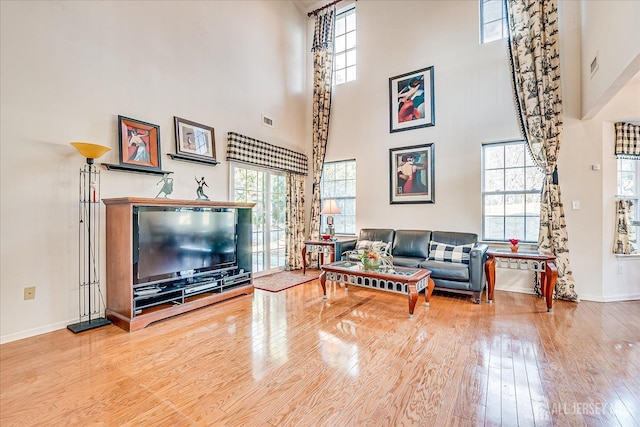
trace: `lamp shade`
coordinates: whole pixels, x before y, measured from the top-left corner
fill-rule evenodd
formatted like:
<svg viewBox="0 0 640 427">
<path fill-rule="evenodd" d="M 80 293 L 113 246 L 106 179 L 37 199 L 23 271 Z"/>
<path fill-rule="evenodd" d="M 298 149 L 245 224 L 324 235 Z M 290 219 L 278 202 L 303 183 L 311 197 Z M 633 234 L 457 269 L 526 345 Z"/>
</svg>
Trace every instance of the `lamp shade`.
<svg viewBox="0 0 640 427">
<path fill-rule="evenodd" d="M 88 159 L 96 159 L 102 156 L 112 148 L 101 145 L 87 142 L 71 142 L 70 144 L 83 156 Z"/>
<path fill-rule="evenodd" d="M 341 214 L 341 212 L 337 205 L 335 199 L 329 199 L 327 200 L 326 200 L 323 208 L 320 213 L 323 214 L 333 215 L 336 214 Z"/>
</svg>

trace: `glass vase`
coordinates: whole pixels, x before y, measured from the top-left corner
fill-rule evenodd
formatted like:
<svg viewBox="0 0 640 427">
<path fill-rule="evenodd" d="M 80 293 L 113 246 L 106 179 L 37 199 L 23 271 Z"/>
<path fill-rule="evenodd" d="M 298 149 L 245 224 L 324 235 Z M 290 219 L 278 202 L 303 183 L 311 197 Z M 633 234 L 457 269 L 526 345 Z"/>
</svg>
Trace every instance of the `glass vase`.
<svg viewBox="0 0 640 427">
<path fill-rule="evenodd" d="M 380 266 L 382 261 L 371 258 L 366 257 L 362 259 L 362 262 L 365 270 L 377 270 Z"/>
</svg>

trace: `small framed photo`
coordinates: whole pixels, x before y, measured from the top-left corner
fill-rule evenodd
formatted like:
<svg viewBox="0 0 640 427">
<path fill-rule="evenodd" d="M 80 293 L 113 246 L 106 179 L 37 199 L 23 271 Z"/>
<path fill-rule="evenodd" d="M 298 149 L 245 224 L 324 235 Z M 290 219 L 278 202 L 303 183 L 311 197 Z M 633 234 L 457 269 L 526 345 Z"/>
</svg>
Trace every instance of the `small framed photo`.
<svg viewBox="0 0 640 427">
<path fill-rule="evenodd" d="M 434 68 L 431 66 L 426 68 L 394 77 L 389 79 L 390 113 L 390 133 L 431 126 L 435 126 L 434 91 Z"/>
<path fill-rule="evenodd" d="M 176 145 L 176 153 L 182 157 L 190 158 L 195 160 L 216 161 L 215 140 L 214 128 L 178 117 L 174 117 Z"/>
<path fill-rule="evenodd" d="M 399 204 L 435 203 L 434 192 L 434 143 L 411 146 L 390 149 L 390 204 Z"/>
<path fill-rule="evenodd" d="M 160 137 L 159 126 L 134 119 L 121 116 L 118 116 L 119 132 L 120 162 L 121 165 L 136 169 L 152 171 L 161 171 L 160 152 Z"/>
</svg>

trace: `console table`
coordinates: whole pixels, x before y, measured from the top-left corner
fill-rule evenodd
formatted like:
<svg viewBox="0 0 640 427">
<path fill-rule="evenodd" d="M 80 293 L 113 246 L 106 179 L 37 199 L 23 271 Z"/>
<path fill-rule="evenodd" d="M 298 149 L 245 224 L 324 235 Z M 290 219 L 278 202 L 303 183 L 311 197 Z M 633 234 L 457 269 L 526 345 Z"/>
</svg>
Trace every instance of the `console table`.
<svg viewBox="0 0 640 427">
<path fill-rule="evenodd" d="M 348 285 L 355 285 L 368 288 L 403 294 L 408 296 L 409 312 L 409 317 L 413 317 L 414 310 L 420 291 L 425 290 L 425 306 L 429 306 L 430 297 L 436 284 L 430 278 L 431 271 L 426 269 L 402 267 L 394 267 L 390 269 L 366 270 L 360 262 L 346 261 L 340 261 L 321 266 L 322 272 L 320 276 L 320 282 L 323 289 L 323 299 L 327 299 L 326 280 L 343 283 L 348 291 Z"/>
<path fill-rule="evenodd" d="M 309 240 L 304 242 L 302 250 L 303 266 L 303 274 L 306 274 L 307 263 L 306 258 L 306 254 L 312 253 L 321 254 L 323 258 L 321 262 L 325 263 L 325 256 L 329 255 L 329 263 L 335 262 L 335 256 L 338 247 L 348 242 L 355 242 L 356 238 L 347 238 L 349 239 L 335 240 Z"/>
<path fill-rule="evenodd" d="M 505 250 L 495 249 L 488 249 L 487 254 L 488 258 L 485 264 L 485 271 L 487 279 L 488 289 L 488 301 L 492 303 L 495 284 L 495 268 L 498 263 L 498 267 L 525 270 L 531 270 L 540 273 L 541 287 L 542 294 L 545 298 L 548 312 L 552 310 L 553 293 L 558 273 L 554 262 L 556 258 L 554 255 L 544 253 L 537 251 L 523 251 L 513 252 Z"/>
</svg>

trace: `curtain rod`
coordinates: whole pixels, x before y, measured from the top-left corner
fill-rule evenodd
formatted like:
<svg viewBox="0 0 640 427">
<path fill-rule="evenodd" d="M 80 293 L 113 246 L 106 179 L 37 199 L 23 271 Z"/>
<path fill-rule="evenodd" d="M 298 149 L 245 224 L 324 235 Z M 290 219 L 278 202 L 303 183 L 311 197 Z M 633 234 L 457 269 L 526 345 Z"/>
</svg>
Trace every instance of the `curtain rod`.
<svg viewBox="0 0 640 427">
<path fill-rule="evenodd" d="M 338 3 L 342 1 L 343 0 L 336 0 L 334 1 L 329 3 L 323 6 L 312 11 L 307 14 L 308 16 L 309 17 L 313 15 L 317 15 L 318 12 L 322 10 Z M 356 1 L 358 0 L 354 0 Z"/>
</svg>

